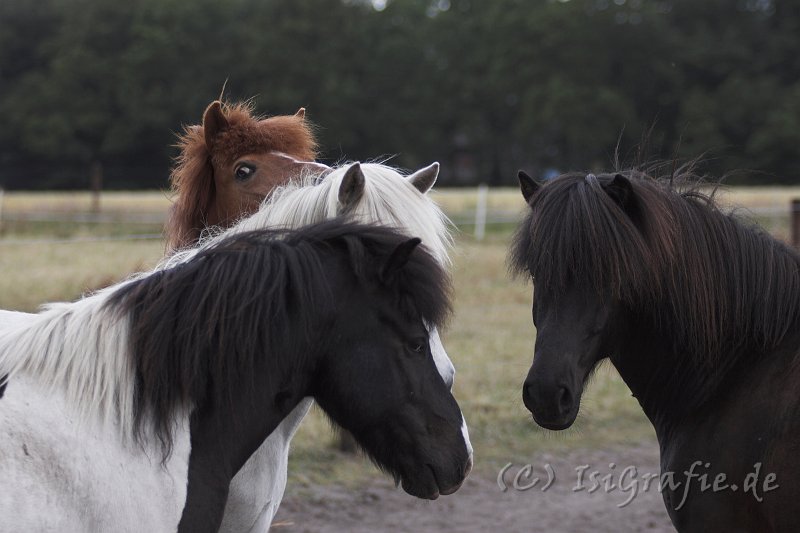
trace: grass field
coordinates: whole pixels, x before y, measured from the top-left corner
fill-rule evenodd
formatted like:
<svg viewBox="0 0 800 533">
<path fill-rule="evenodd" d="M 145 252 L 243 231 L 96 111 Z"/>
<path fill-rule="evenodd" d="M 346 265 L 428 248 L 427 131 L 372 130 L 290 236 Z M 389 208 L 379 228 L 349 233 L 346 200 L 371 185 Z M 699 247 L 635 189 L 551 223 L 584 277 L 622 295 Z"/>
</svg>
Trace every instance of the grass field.
<svg viewBox="0 0 800 533">
<path fill-rule="evenodd" d="M 535 336 L 530 317 L 530 284 L 507 277 L 505 262 L 510 223 L 493 226 L 486 239 L 477 243 L 470 235 L 470 225 L 463 225 L 454 250 L 455 312 L 443 340 L 458 371 L 454 390 L 467 419 L 476 453 L 476 470 L 490 474 L 509 461 L 525 461 L 535 452 L 573 448 L 610 447 L 653 439 L 653 432 L 616 372 L 610 367 L 601 367 L 586 393 L 578 422 L 572 430 L 557 434 L 545 432 L 532 423 L 521 401 L 521 385 L 531 361 Z M 101 221 L 80 218 L 91 206 L 88 194 L 63 194 L 5 193 L 0 245 L 0 308 L 33 311 L 43 302 L 74 299 L 86 291 L 123 278 L 133 271 L 150 268 L 161 258 L 165 247 L 160 239 L 123 240 L 125 235 L 150 235 L 158 233 L 169 203 L 165 193 L 109 193 L 102 198 Z M 335 438 L 323 416 L 315 410 L 304 423 L 294 443 L 290 469 L 290 491 L 314 483 L 356 484 L 379 473 L 363 459 L 344 456 L 334 449 Z M 774 208 L 776 214 L 757 219 L 785 237 L 790 199 L 800 196 L 800 187 L 788 189 L 736 189 L 724 192 L 723 200 L 754 209 Z M 475 190 L 437 191 L 436 198 L 456 220 L 468 220 L 475 206 Z M 493 190 L 489 198 L 489 211 L 521 213 L 523 205 L 517 190 Z M 781 215 L 780 206 L 786 206 L 786 215 Z"/>
</svg>

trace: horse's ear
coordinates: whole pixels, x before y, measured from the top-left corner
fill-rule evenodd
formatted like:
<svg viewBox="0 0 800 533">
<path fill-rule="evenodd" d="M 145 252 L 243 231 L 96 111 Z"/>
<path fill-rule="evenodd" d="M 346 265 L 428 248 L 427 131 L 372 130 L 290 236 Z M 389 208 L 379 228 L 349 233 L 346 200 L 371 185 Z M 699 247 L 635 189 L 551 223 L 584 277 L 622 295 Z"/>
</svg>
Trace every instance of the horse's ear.
<svg viewBox="0 0 800 533">
<path fill-rule="evenodd" d="M 417 246 L 421 243 L 421 239 L 415 237 L 405 241 L 398 245 L 388 258 L 381 271 L 381 280 L 387 282 L 391 280 L 406 264 Z"/>
<path fill-rule="evenodd" d="M 210 150 L 213 145 L 214 139 L 220 133 L 227 129 L 229 125 L 228 121 L 222 110 L 222 103 L 218 100 L 211 103 L 204 112 L 203 121 L 204 136 L 206 145 Z"/>
<path fill-rule="evenodd" d="M 345 212 L 354 206 L 364 193 L 365 183 L 365 177 L 359 163 L 355 163 L 346 170 L 339 188 L 338 199 L 341 212 Z"/>
<path fill-rule="evenodd" d="M 303 107 L 300 108 L 299 108 L 295 114 L 295 117 L 297 117 L 301 119 L 301 120 L 305 119 L 305 118 L 306 109 Z"/>
<path fill-rule="evenodd" d="M 635 202 L 633 187 L 630 181 L 621 174 L 617 173 L 614 177 L 611 182 L 603 187 L 604 191 L 627 213 L 631 212 Z"/>
<path fill-rule="evenodd" d="M 407 179 L 423 194 L 427 193 L 433 186 L 438 178 L 439 168 L 439 162 L 435 162 L 430 165 L 419 170 L 409 175 Z"/>
<path fill-rule="evenodd" d="M 530 203 L 531 199 L 541 187 L 536 181 L 523 170 L 518 170 L 518 178 L 520 185 L 521 192 L 527 204 Z"/>
</svg>

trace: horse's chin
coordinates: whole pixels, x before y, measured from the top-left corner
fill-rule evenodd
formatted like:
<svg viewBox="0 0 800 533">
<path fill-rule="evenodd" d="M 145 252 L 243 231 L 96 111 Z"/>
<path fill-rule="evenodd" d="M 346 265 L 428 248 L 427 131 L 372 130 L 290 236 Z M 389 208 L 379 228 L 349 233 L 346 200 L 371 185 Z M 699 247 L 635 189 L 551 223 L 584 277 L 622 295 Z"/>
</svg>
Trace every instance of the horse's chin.
<svg viewBox="0 0 800 533">
<path fill-rule="evenodd" d="M 545 420 L 537 417 L 535 413 L 531 415 L 535 423 L 545 429 L 556 431 L 562 431 L 570 428 L 573 424 L 577 417 L 577 412 L 569 415 L 561 420 Z"/>
<path fill-rule="evenodd" d="M 431 500 L 435 500 L 441 495 L 449 495 L 455 493 L 462 485 L 472 467 L 472 459 L 470 458 L 460 479 L 456 482 L 446 486 L 442 483 L 433 466 L 426 464 L 422 469 L 418 470 L 413 478 L 405 476 L 401 477 L 401 485 L 405 492 L 418 498 Z"/>
<path fill-rule="evenodd" d="M 440 490 L 433 469 L 426 464 L 425 467 L 417 471 L 414 476 L 401 476 L 401 485 L 404 491 L 410 495 L 421 499 L 436 500 L 440 494 Z"/>
</svg>

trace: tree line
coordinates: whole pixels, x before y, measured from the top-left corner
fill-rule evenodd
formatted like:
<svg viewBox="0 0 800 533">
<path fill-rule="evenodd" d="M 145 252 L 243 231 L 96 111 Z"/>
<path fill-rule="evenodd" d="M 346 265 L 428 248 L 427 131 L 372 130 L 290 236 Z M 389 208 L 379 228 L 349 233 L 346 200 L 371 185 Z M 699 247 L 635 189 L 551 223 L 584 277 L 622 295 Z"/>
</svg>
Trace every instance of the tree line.
<svg viewBox="0 0 800 533">
<path fill-rule="evenodd" d="M 205 106 L 225 89 L 226 99 L 252 99 L 262 114 L 291 114 L 303 105 L 317 127 L 324 161 L 390 158 L 392 164 L 413 169 L 438 159 L 443 165 L 443 184 L 513 184 L 518 167 L 540 176 L 559 171 L 608 169 L 617 155 L 623 160 L 704 157 L 703 169 L 714 174 L 730 173 L 732 182 L 797 183 L 800 126 L 800 1 L 794 0 L 353 0 L 3 0 L 0 4 L 0 185 L 11 188 L 86 188 L 91 175 L 102 172 L 107 188 L 166 187 L 175 136 L 185 124 L 198 124 Z"/>
</svg>

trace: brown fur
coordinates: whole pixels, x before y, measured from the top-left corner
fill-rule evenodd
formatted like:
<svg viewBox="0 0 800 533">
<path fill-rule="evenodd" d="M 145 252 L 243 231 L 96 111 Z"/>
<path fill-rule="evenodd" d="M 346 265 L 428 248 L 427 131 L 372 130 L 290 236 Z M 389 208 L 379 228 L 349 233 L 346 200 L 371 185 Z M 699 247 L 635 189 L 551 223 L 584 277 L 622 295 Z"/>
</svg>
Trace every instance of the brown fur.
<svg viewBox="0 0 800 533">
<path fill-rule="evenodd" d="M 230 224 L 236 217 L 246 215 L 257 202 L 244 200 L 238 196 L 245 194 L 237 191 L 220 194 L 222 174 L 240 157 L 250 154 L 263 154 L 274 151 L 281 152 L 301 161 L 313 161 L 316 155 L 317 147 L 312 127 L 301 114 L 265 118 L 254 116 L 252 105 L 248 103 L 222 104 L 221 109 L 228 126 L 213 136 L 213 146 L 207 146 L 204 126 L 193 125 L 185 127 L 183 134 L 179 136 L 177 147 L 181 150 L 171 173 L 171 186 L 175 199 L 165 229 L 168 249 L 176 249 L 192 245 L 199 238 L 202 231 L 209 224 Z M 262 198 L 275 186 L 281 184 L 277 181 L 258 191 Z M 222 201 L 229 205 L 220 206 L 215 204 Z M 228 216 L 217 216 L 225 212 Z"/>
</svg>

